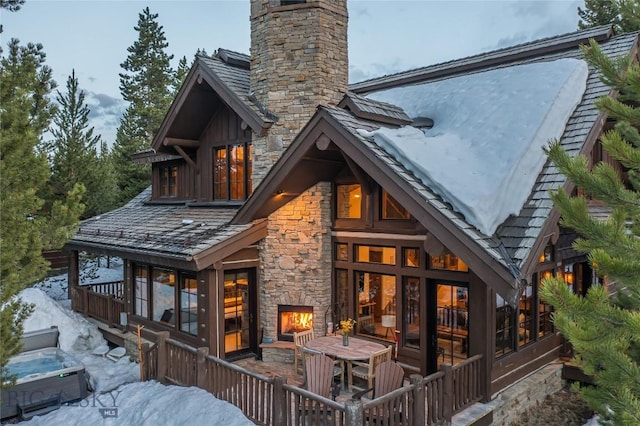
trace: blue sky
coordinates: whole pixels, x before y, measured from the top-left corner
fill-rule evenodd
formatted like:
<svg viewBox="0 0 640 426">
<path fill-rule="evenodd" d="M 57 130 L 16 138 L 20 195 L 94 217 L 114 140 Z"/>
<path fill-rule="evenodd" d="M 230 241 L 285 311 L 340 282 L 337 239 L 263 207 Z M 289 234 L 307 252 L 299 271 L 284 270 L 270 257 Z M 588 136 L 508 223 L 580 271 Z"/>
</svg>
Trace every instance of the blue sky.
<svg viewBox="0 0 640 426">
<path fill-rule="evenodd" d="M 138 38 L 134 28 L 138 20 L 138 15 L 146 6 L 159 15 L 158 22 L 163 26 L 169 46 L 167 52 L 175 55 L 175 61 L 184 56 L 190 61 L 198 48 L 205 48 L 209 54 L 221 47 L 249 54 L 249 0 L 153 1 L 27 0 L 21 10 L 13 13 L 2 10 L 0 16 L 4 31 L 0 38 L 4 49 L 10 38 L 18 38 L 22 44 L 29 42 L 42 43 L 60 90 L 64 89 L 66 79 L 74 68 L 82 90 L 87 91 L 87 101 L 92 111 L 92 124 L 109 144 L 113 143 L 121 115 L 126 106 L 120 95 L 118 74 L 127 55 L 126 49 Z M 536 39 L 573 31 L 578 27 L 577 6 L 583 7 L 583 0 L 497 0 L 437 1 L 433 0 L 389 1 L 349 0 L 349 73 L 351 82 L 459 58 Z"/>
</svg>

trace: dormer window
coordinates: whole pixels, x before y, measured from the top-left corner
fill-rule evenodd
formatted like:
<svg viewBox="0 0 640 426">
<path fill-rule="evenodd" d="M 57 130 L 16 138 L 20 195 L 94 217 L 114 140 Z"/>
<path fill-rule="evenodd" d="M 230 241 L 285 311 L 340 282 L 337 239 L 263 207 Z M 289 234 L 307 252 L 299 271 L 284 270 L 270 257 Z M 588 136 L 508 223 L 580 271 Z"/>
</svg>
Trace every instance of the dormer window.
<svg viewBox="0 0 640 426">
<path fill-rule="evenodd" d="M 215 147 L 213 151 L 214 168 L 213 173 L 213 196 L 214 200 L 245 200 L 251 194 L 252 188 L 251 176 L 252 172 L 252 151 L 250 142 L 244 144 Z"/>
<path fill-rule="evenodd" d="M 160 197 L 176 197 L 177 195 L 178 167 L 174 165 L 160 167 L 160 192 L 159 190 Z"/>
</svg>

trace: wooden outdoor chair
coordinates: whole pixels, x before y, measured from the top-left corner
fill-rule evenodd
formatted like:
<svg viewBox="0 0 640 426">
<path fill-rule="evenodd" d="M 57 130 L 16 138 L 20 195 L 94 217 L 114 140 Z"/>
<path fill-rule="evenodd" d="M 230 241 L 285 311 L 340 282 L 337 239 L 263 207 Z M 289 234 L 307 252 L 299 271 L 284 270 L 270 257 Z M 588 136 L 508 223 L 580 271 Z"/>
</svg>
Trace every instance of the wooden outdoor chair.
<svg viewBox="0 0 640 426">
<path fill-rule="evenodd" d="M 404 371 L 401 366 L 392 361 L 385 361 L 376 366 L 375 371 L 374 387 L 356 393 L 353 395 L 353 399 L 360 399 L 368 393 L 373 391 L 372 399 L 374 399 L 385 395 L 401 387 L 404 379 Z"/>
<path fill-rule="evenodd" d="M 320 396 L 326 399 L 335 399 L 332 392 L 333 388 L 334 370 L 335 363 L 333 359 L 323 354 L 313 354 L 308 352 L 304 352 L 304 368 L 306 378 L 302 388 L 309 392 Z M 305 397 L 301 399 L 298 406 L 299 414 L 302 424 L 317 425 L 332 424 L 333 414 L 333 410 L 324 402 L 318 399 Z"/>
<path fill-rule="evenodd" d="M 375 375 L 375 370 L 378 365 L 384 362 L 392 360 L 392 346 L 389 346 L 384 349 L 371 354 L 368 362 L 352 361 L 352 369 L 351 374 L 348 378 L 349 382 L 349 389 L 353 389 L 353 376 L 367 381 L 367 385 L 365 389 L 373 388 L 373 386 Z"/>
<path fill-rule="evenodd" d="M 298 362 L 300 359 L 300 364 L 304 367 L 302 364 L 304 362 L 303 359 L 302 349 L 307 342 L 315 338 L 314 331 L 313 329 L 300 332 L 294 332 L 293 336 L 294 340 L 295 347 L 294 360 L 294 370 L 297 375 L 298 373 Z"/>
<path fill-rule="evenodd" d="M 401 366 L 392 361 L 386 361 L 376 366 L 375 375 L 374 387 L 354 394 L 352 398 L 358 400 L 365 396 L 368 392 L 373 391 L 372 399 L 382 398 L 396 390 L 401 388 L 404 380 L 404 371 Z M 379 402 L 365 410 L 364 415 L 365 423 L 372 425 L 381 424 L 385 425 L 392 424 L 405 424 L 404 419 L 404 413 L 406 409 L 403 399 L 399 399 L 392 397 L 383 403 Z"/>
<path fill-rule="evenodd" d="M 343 360 L 336 360 L 330 357 L 327 357 L 332 360 L 333 364 L 332 380 L 330 388 L 330 393 L 333 400 L 340 394 L 340 385 L 343 385 L 344 381 L 344 373 L 345 369 Z M 308 375 L 307 368 L 307 361 L 314 356 L 323 355 L 323 353 L 309 348 L 304 347 L 302 348 L 303 360 L 303 383 L 302 387 L 306 389 Z M 335 384 L 333 379 L 339 376 L 339 384 Z"/>
</svg>

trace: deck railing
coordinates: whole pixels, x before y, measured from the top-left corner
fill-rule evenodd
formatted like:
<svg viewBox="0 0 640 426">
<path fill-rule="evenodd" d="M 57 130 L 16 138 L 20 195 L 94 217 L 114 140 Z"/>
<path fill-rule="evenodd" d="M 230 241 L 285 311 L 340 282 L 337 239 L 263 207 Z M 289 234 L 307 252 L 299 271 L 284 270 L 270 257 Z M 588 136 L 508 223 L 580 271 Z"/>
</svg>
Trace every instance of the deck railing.
<svg viewBox="0 0 640 426">
<path fill-rule="evenodd" d="M 348 400 L 342 403 L 331 400 L 286 383 L 286 378 L 279 376 L 271 378 L 250 371 L 231 363 L 208 354 L 208 348 L 194 348 L 170 338 L 168 332 L 160 332 L 156 344 L 144 344 L 140 355 L 143 365 L 142 380 L 156 379 L 161 382 L 189 386 L 196 386 L 206 390 L 219 399 L 224 400 L 238 407 L 253 422 L 260 425 L 283 425 L 287 426 L 310 425 L 364 426 L 369 424 L 388 425 L 433 425 L 450 423 L 454 413 L 481 399 L 480 370 L 481 355 L 474 356 L 455 366 L 444 363 L 440 371 L 426 377 L 415 375 L 410 376 L 410 384 L 373 400 Z"/>
<path fill-rule="evenodd" d="M 108 324 L 109 327 L 118 326 L 120 322 L 120 313 L 125 311 L 124 300 L 122 300 L 122 282 L 111 282 L 72 287 L 72 306 L 75 311 L 80 312 L 87 316 L 95 318 Z"/>
</svg>

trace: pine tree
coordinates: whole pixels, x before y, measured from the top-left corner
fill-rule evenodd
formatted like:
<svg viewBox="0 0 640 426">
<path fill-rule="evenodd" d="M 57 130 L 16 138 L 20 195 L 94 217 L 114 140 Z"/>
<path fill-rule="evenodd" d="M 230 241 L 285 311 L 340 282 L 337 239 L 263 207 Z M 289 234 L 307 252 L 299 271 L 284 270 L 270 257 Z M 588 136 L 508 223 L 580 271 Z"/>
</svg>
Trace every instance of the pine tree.
<svg viewBox="0 0 640 426">
<path fill-rule="evenodd" d="M 594 379 L 596 386 L 580 388 L 581 395 L 602 418 L 621 425 L 640 424 L 640 241 L 640 133 L 640 68 L 630 56 L 610 60 L 602 52 L 594 41 L 584 49 L 586 59 L 602 73 L 602 81 L 619 92 L 618 98 L 604 97 L 597 102 L 598 108 L 617 122 L 614 129 L 605 133 L 601 139 L 604 149 L 627 169 L 629 183 L 625 185 L 612 166 L 602 162 L 590 168 L 586 157 L 569 157 L 556 142 L 550 147 L 549 156 L 562 173 L 591 197 L 612 209 L 608 220 L 599 220 L 590 216 L 586 197 L 572 197 L 562 190 L 551 193 L 553 201 L 561 213 L 563 225 L 575 230 L 581 237 L 573 245 L 577 250 L 588 253 L 589 262 L 598 275 L 607 279 L 618 291 L 611 296 L 605 285 L 597 284 L 591 287 L 584 297 L 573 293 L 561 279 L 546 280 L 542 288 L 542 297 L 554 306 L 554 323 L 574 347 L 576 362 Z"/>
<path fill-rule="evenodd" d="M 176 74 L 169 64 L 174 55 L 169 55 L 164 51 L 168 46 L 163 29 L 157 22 L 158 14 L 152 14 L 147 6 L 139 16 L 138 24 L 135 29 L 138 33 L 138 39 L 128 49 L 129 55 L 120 66 L 126 71 L 120 74 L 120 89 L 123 97 L 129 104 L 117 132 L 113 155 L 120 193 L 120 202 L 125 203 L 150 184 L 150 170 L 148 166 L 133 164 L 131 154 L 149 148 L 151 140 L 159 128 L 171 102 L 176 82 Z"/>
<path fill-rule="evenodd" d="M 580 18 L 578 25 L 579 29 L 584 29 L 598 26 L 611 24 L 617 33 L 622 33 L 640 30 L 640 3 L 636 0 L 585 0 L 585 8 L 578 7 L 578 14 Z"/>
<path fill-rule="evenodd" d="M 175 98 L 181 87 L 186 77 L 190 70 L 190 68 L 187 62 L 186 57 L 183 56 L 180 60 L 177 67 L 175 75 L 175 80 L 174 84 L 173 97 Z"/>
<path fill-rule="evenodd" d="M 101 141 L 101 135 L 94 135 L 94 128 L 89 126 L 89 118 L 90 110 L 85 101 L 85 92 L 79 89 L 79 83 L 73 70 L 67 81 L 65 94 L 57 91 L 56 100 L 59 106 L 53 118 L 54 126 L 51 131 L 54 138 L 47 146 L 50 153 L 52 174 L 49 182 L 46 198 L 47 204 L 51 204 L 56 200 L 63 199 L 70 190 L 77 184 L 83 185 L 86 190 L 83 201 L 86 207 L 82 218 L 94 216 L 105 211 L 113 205 L 103 206 L 104 192 L 113 190 L 104 186 L 105 182 L 101 181 L 101 177 L 104 173 L 100 169 L 102 165 L 97 154 L 97 148 Z"/>
<path fill-rule="evenodd" d="M 0 164 L 0 387 L 12 382 L 5 368 L 9 358 L 20 350 L 23 321 L 28 317 L 32 308 L 21 301 L 17 294 L 23 289 L 46 276 L 47 263 L 42 256 L 42 248 L 59 248 L 72 236 L 81 210 L 82 187 L 74 187 L 65 200 L 54 203 L 45 211 L 43 199 L 37 195 L 47 183 L 49 171 L 46 155 L 37 149 L 55 111 L 55 107 L 48 97 L 55 86 L 50 68 L 45 65 L 45 54 L 41 45 L 31 44 L 20 46 L 18 40 L 13 39 L 9 42 L 7 55 L 0 60 Z"/>
</svg>

